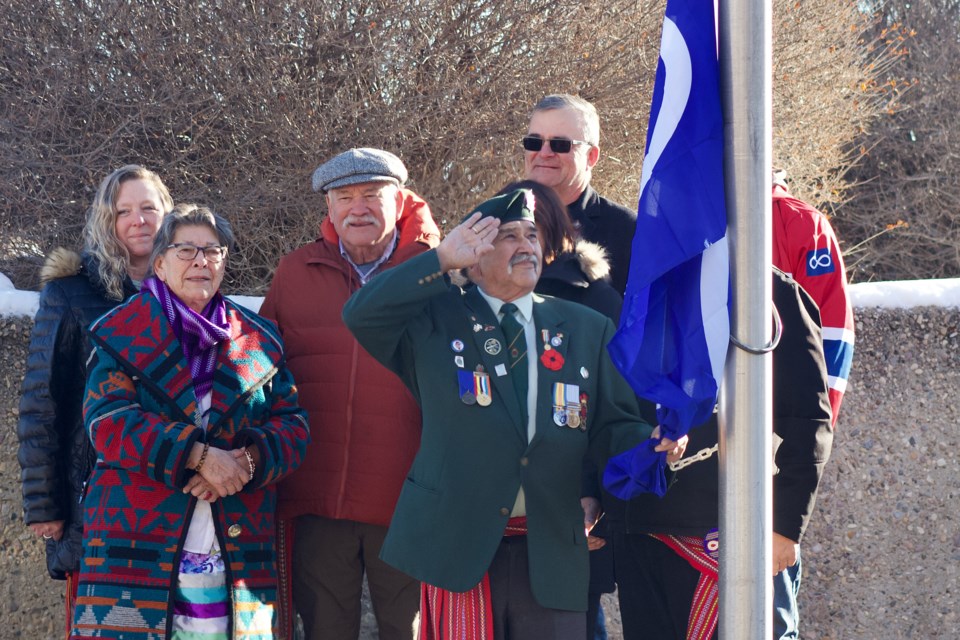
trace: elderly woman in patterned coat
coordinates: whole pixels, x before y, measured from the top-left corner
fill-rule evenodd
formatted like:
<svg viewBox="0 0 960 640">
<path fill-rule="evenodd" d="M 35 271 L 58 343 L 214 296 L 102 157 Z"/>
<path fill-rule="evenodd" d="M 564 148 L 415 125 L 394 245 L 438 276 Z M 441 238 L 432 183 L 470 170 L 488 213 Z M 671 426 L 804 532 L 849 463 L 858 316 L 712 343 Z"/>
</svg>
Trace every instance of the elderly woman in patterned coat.
<svg viewBox="0 0 960 640">
<path fill-rule="evenodd" d="M 272 638 L 276 621 L 276 565 L 274 537 L 275 483 L 299 465 L 309 439 L 305 414 L 298 406 L 295 385 L 285 365 L 282 343 L 274 324 L 224 298 L 218 291 L 234 236 L 227 221 L 205 208 L 181 204 L 163 220 L 152 254 L 153 276 L 145 279 L 141 293 L 93 323 L 89 334 L 95 348 L 84 404 L 84 421 L 98 457 L 84 505 L 84 551 L 71 638 L 89 636 L 146 640 L 156 638 L 187 639 Z"/>
</svg>

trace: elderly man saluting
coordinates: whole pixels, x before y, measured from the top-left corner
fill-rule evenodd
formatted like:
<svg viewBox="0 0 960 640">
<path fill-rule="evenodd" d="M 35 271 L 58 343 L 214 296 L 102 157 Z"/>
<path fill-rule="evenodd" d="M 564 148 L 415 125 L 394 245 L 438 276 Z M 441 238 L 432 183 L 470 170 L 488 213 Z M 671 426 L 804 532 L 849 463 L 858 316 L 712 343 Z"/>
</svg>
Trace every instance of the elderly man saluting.
<svg viewBox="0 0 960 640">
<path fill-rule="evenodd" d="M 639 416 L 636 397 L 612 365 L 605 347 L 616 329 L 607 318 L 581 305 L 532 295 L 542 267 L 532 192 L 520 189 L 484 202 L 436 248 L 374 278 L 344 305 L 344 322 L 370 354 L 402 378 L 419 402 L 423 416 L 421 444 L 403 488 L 380 555 L 386 562 L 425 583 L 421 604 L 421 638 L 542 638 L 583 640 L 585 633 L 588 569 L 584 516 L 580 503 L 581 464 L 588 451 L 601 465 L 609 455 L 639 443 L 652 432 Z M 444 273 L 463 268 L 475 286 L 464 289 L 449 285 Z M 679 459 L 685 444 L 662 440 L 657 449 Z"/>
</svg>

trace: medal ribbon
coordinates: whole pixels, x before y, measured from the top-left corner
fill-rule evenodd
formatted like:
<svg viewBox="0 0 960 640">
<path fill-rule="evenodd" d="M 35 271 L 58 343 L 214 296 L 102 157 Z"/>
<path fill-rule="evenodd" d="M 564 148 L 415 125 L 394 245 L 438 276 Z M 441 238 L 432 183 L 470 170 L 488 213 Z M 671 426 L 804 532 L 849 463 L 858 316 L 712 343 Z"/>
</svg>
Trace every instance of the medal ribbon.
<svg viewBox="0 0 960 640">
<path fill-rule="evenodd" d="M 474 388 L 478 398 L 481 394 L 486 395 L 490 395 L 490 388 L 489 375 L 481 372 L 474 372 L 473 376 L 474 378 Z"/>
</svg>

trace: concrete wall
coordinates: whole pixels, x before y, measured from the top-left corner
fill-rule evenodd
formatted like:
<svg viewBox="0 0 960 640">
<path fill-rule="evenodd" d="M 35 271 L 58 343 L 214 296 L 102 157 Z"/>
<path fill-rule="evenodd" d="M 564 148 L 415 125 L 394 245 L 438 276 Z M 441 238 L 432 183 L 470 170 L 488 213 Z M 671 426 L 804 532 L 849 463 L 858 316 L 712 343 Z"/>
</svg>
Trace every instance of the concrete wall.
<svg viewBox="0 0 960 640">
<path fill-rule="evenodd" d="M 957 609 L 960 604 L 960 532 L 957 495 L 960 491 L 960 435 L 958 431 L 960 378 L 960 309 L 923 308 L 907 311 L 857 310 L 857 352 L 833 452 L 820 493 L 817 511 L 803 545 L 805 576 L 801 596 L 802 626 L 806 640 L 929 638 L 959 638 Z M 62 637 L 63 583 L 47 579 L 40 545 L 22 524 L 15 429 L 19 388 L 30 324 L 27 319 L 0 319 L 0 422 L 0 522 L 0 640 L 24 637 L 41 639 Z M 616 611 L 609 611 L 611 621 L 620 619 Z M 611 637 L 620 637 L 613 623 Z"/>
<path fill-rule="evenodd" d="M 960 310 L 927 307 L 906 311 L 857 310 L 857 343 L 850 385 L 842 408 L 833 452 L 820 492 L 817 509 L 802 548 L 805 573 L 800 603 L 804 638 L 828 640 L 854 639 L 957 638 L 960 597 L 960 520 L 958 514 L 960 483 Z"/>
</svg>

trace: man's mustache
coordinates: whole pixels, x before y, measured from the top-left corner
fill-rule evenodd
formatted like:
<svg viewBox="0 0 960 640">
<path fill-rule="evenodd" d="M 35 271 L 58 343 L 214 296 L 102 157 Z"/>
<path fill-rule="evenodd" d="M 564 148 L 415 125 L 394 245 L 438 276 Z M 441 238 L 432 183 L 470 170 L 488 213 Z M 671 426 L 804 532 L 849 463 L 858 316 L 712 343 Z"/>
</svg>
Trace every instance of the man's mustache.
<svg viewBox="0 0 960 640">
<path fill-rule="evenodd" d="M 518 264 L 529 262 L 535 266 L 535 267 L 539 267 L 539 262 L 538 258 L 534 255 L 530 254 L 525 254 L 523 255 L 516 255 L 511 258 L 509 262 L 509 266 L 512 267 Z"/>
<path fill-rule="evenodd" d="M 361 216 L 349 216 L 345 218 L 341 224 L 341 226 L 344 230 L 352 224 L 372 224 L 377 225 L 378 221 L 375 216 L 369 214 L 365 214 Z"/>
</svg>

